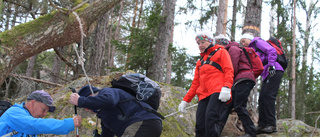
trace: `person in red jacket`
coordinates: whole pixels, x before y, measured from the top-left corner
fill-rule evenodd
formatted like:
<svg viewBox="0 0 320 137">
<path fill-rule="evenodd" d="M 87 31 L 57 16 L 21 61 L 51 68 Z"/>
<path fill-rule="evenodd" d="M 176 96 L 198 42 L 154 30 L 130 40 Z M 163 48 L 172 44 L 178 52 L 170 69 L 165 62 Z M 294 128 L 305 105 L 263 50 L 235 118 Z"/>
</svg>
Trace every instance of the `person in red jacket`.
<svg viewBox="0 0 320 137">
<path fill-rule="evenodd" d="M 186 112 L 186 108 L 189 102 L 197 95 L 198 97 L 198 106 L 196 114 L 196 124 L 195 129 L 196 137 L 219 137 L 221 133 L 222 129 L 222 124 L 220 120 L 221 115 L 226 107 L 227 101 L 231 99 L 231 89 L 233 82 L 234 72 L 232 64 L 229 53 L 225 50 L 223 46 L 219 45 L 214 45 L 213 34 L 208 32 L 201 32 L 196 34 L 196 41 L 198 45 L 200 51 L 201 59 L 197 61 L 195 71 L 194 78 L 191 86 L 189 90 L 179 105 L 178 110 L 184 113 Z M 216 51 L 211 58 L 209 54 L 215 52 Z"/>
<path fill-rule="evenodd" d="M 225 125 L 232 108 L 234 108 L 234 109 L 238 116 L 241 121 L 245 131 L 245 135 L 239 137 L 256 137 L 255 125 L 251 119 L 246 107 L 247 107 L 248 98 L 250 94 L 250 93 L 254 86 L 256 81 L 248 60 L 243 50 L 239 47 L 239 43 L 235 42 L 229 42 L 228 38 L 221 34 L 215 37 L 216 43 L 217 44 L 224 46 L 225 49 L 229 52 L 233 66 L 234 70 L 234 83 L 232 89 L 232 102 L 227 105 L 228 107 L 225 112 L 225 115 L 222 116 L 222 120 Z"/>
</svg>

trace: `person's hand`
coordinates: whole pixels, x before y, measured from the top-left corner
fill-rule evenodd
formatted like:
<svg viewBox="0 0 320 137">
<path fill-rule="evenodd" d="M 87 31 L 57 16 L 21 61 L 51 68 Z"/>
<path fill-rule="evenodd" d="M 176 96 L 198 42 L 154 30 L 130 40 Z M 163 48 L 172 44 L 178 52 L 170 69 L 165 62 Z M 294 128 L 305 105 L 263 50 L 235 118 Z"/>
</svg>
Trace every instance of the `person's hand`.
<svg viewBox="0 0 320 137">
<path fill-rule="evenodd" d="M 72 93 L 70 97 L 70 98 L 69 102 L 74 105 L 78 106 L 78 100 L 80 96 L 76 93 Z"/>
<path fill-rule="evenodd" d="M 270 66 L 268 71 L 270 76 L 272 77 L 273 76 L 276 74 L 276 71 L 274 66 Z"/>
<path fill-rule="evenodd" d="M 183 113 L 186 113 L 186 111 L 187 113 L 186 108 L 188 104 L 186 101 L 181 101 L 181 102 L 178 107 L 178 110 Z"/>
<path fill-rule="evenodd" d="M 75 127 L 80 127 L 81 126 L 82 118 L 81 116 L 74 116 L 73 119 Z"/>
<path fill-rule="evenodd" d="M 230 100 L 231 96 L 231 92 L 230 94 L 231 90 L 231 89 L 227 87 L 222 87 L 220 94 L 218 98 L 220 100 L 223 102 L 228 102 L 226 101 Z"/>
</svg>

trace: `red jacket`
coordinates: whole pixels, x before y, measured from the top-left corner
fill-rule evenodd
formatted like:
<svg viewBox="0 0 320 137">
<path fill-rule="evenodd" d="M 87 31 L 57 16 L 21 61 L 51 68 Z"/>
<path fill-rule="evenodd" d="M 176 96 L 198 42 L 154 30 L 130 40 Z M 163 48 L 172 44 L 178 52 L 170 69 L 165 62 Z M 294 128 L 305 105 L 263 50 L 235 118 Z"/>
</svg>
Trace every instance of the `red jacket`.
<svg viewBox="0 0 320 137">
<path fill-rule="evenodd" d="M 192 84 L 188 92 L 185 96 L 183 100 L 187 102 L 191 101 L 195 95 L 197 95 L 199 99 L 199 101 L 209 96 L 214 93 L 220 93 L 221 89 L 221 88 L 225 86 L 230 88 L 231 89 L 233 83 L 234 73 L 233 67 L 232 64 L 229 53 L 220 45 L 216 45 L 206 50 L 206 52 L 200 54 L 203 59 L 206 60 L 209 54 L 213 51 L 218 48 L 222 48 L 216 52 L 210 59 L 210 60 L 215 62 L 219 64 L 221 66 L 222 70 L 222 71 L 211 65 L 207 64 L 205 64 L 200 68 L 201 64 L 200 60 L 197 61 L 196 66 L 194 78 L 192 82 Z"/>
</svg>

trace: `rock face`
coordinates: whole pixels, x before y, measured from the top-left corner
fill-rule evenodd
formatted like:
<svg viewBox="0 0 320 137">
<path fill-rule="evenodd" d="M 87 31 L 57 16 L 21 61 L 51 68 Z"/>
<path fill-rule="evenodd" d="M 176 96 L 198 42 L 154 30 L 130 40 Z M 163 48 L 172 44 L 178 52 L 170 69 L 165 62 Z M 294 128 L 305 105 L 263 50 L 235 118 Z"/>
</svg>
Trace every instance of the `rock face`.
<svg viewBox="0 0 320 137">
<path fill-rule="evenodd" d="M 194 107 L 189 108 L 185 114 L 177 113 L 178 109 L 177 108 L 187 91 L 180 87 L 175 87 L 167 84 L 161 83 L 157 83 L 160 85 L 162 92 L 162 96 L 159 109 L 158 110 L 162 115 L 166 117 L 163 121 L 163 131 L 161 137 L 195 137 L 195 122 L 196 112 L 197 106 L 194 104 L 197 104 L 197 98 L 193 99 L 188 105 Z M 61 119 L 71 117 L 74 113 L 74 107 L 68 102 L 71 93 L 72 93 L 69 87 L 75 88 L 77 91 L 83 86 L 88 85 L 85 77 L 82 77 L 63 86 L 63 87 L 46 90 L 48 92 L 53 96 L 54 103 L 57 107 L 55 113 L 49 113 L 47 117 L 56 118 Z M 320 136 L 319 132 L 320 133 L 319 129 L 314 130 L 314 128 L 303 123 L 303 122 L 296 120 L 285 119 L 281 120 L 278 120 L 278 132 L 274 134 L 262 134 L 257 137 L 277 137 L 282 136 L 299 137 L 310 136 L 314 131 L 313 136 Z M 97 119 L 95 115 L 89 112 L 87 112 L 82 108 L 78 108 L 78 115 L 81 115 L 83 118 L 82 125 L 79 129 L 79 136 L 92 136 L 93 131 L 96 127 Z M 242 126 L 238 126 L 240 122 L 235 114 L 231 114 L 221 136 L 228 137 L 232 137 L 242 135 L 245 133 L 240 130 Z M 90 78 L 90 84 L 94 86 L 100 88 L 109 87 L 112 85 L 110 83 L 114 77 L 128 73 L 135 73 L 131 71 L 120 73 L 112 73 L 107 76 L 105 76 Z M 63 137 L 73 137 L 76 135 L 75 130 L 68 135 L 63 135 Z M 15 103 L 25 101 L 26 96 L 16 100 Z M 100 120 L 98 120 L 98 129 L 101 133 Z M 52 137 L 57 135 L 44 135 Z"/>
</svg>

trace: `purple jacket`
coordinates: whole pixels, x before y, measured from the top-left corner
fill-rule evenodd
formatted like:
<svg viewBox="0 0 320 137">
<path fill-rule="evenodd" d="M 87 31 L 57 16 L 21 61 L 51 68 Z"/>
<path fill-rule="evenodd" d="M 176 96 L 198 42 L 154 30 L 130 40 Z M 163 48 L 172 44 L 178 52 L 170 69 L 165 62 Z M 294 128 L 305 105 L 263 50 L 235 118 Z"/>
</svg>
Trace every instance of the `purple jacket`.
<svg viewBox="0 0 320 137">
<path fill-rule="evenodd" d="M 250 65 L 247 58 L 243 52 L 243 50 L 239 48 L 239 43 L 235 42 L 229 42 L 231 43 L 227 45 L 226 44 L 225 49 L 227 49 L 230 55 L 234 70 L 234 82 L 235 84 L 244 80 L 251 80 L 255 82 L 256 82 L 255 79 L 253 72 L 251 70 Z"/>
<path fill-rule="evenodd" d="M 268 71 L 269 66 L 275 66 L 275 69 L 278 70 L 284 71 L 281 65 L 277 62 L 276 63 L 277 56 L 276 49 L 274 48 L 265 41 L 259 37 L 256 37 L 250 42 L 249 47 L 252 47 L 257 53 L 260 57 L 260 58 L 263 63 L 265 62 L 269 62 L 265 65 L 264 66 L 264 70 L 261 75 L 264 81 L 269 74 Z M 254 44 L 254 41 L 256 41 L 256 44 Z M 258 50 L 259 48 L 261 50 Z M 256 49 L 257 47 L 258 49 Z"/>
</svg>

